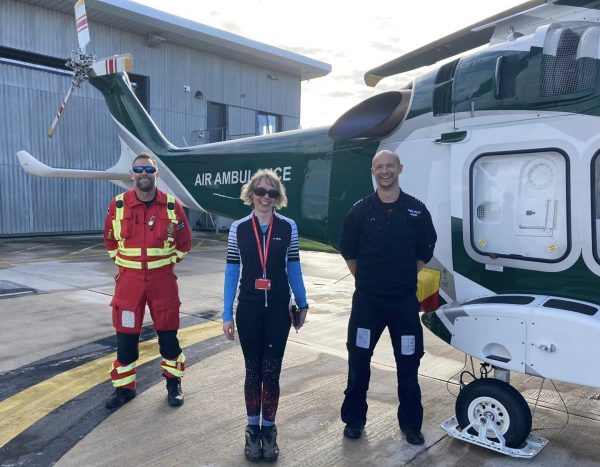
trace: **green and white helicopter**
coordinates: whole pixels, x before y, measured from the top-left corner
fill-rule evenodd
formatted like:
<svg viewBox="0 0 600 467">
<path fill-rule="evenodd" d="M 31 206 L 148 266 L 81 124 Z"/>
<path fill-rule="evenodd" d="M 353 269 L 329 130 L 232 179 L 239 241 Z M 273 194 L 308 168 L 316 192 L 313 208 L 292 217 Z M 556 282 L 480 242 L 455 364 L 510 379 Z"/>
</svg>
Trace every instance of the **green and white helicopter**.
<svg viewBox="0 0 600 467">
<path fill-rule="evenodd" d="M 175 194 L 186 206 L 233 218 L 243 217 L 247 209 L 239 199 L 240 187 L 257 168 L 272 167 L 280 174 L 290 196 L 286 214 L 295 219 L 303 236 L 338 247 L 343 218 L 350 207 L 375 189 L 369 168 L 374 154 L 384 148 L 399 154 L 405 167 L 401 187 L 423 201 L 431 212 L 439 237 L 434 257 L 418 280 L 424 310 L 422 323 L 451 346 L 491 366 L 495 371 L 460 387 L 455 416 L 441 425 L 451 436 L 516 457 L 533 457 L 547 441 L 531 434 L 531 412 L 523 396 L 509 384 L 510 371 L 599 388 L 600 382 L 600 247 L 600 1 L 532 0 L 443 38 L 366 73 L 365 82 L 372 87 L 383 78 L 445 60 L 484 44 L 489 46 L 444 63 L 421 76 L 404 89 L 375 95 L 346 112 L 332 126 L 182 148 L 167 141 L 134 95 L 125 72 L 131 61 L 126 55 L 103 66 L 85 52 L 87 26 L 79 31 L 80 48 L 71 61 L 76 76 L 86 78 L 102 93 L 118 129 L 122 151 L 117 165 L 104 172 L 49 168 L 22 150 L 17 155 L 24 170 L 39 176 L 101 178 L 126 186 L 132 157 L 142 152 L 153 154 L 159 163 L 161 188 Z"/>
</svg>

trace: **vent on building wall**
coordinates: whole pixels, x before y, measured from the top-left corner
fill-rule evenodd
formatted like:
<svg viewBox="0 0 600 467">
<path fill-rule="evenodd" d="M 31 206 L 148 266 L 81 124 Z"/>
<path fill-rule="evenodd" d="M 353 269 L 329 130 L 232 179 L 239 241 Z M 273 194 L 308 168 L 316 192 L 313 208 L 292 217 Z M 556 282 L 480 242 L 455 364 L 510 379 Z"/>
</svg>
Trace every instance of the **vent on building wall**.
<svg viewBox="0 0 600 467">
<path fill-rule="evenodd" d="M 166 41 L 166 39 L 156 34 L 150 34 L 149 36 L 148 34 L 146 41 L 146 45 L 149 47 L 157 47 L 159 46 Z"/>
</svg>

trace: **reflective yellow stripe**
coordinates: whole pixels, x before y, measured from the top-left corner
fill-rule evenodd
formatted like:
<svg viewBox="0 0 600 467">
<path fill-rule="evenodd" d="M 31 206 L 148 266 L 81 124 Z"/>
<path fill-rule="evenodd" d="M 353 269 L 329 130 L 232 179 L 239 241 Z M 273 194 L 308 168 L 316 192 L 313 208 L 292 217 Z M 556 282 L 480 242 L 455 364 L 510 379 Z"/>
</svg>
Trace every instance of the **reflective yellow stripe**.
<svg viewBox="0 0 600 467">
<path fill-rule="evenodd" d="M 181 259 L 187 255 L 187 252 L 184 252 L 179 250 L 175 250 L 175 252 L 178 258 Z"/>
<path fill-rule="evenodd" d="M 174 208 L 175 206 L 175 198 L 173 195 L 167 194 L 167 212 L 169 219 L 174 223 L 178 222 L 177 221 L 176 215 L 175 213 L 175 209 L 169 209 L 168 207 L 169 203 L 173 203 Z"/>
<path fill-rule="evenodd" d="M 148 256 L 165 256 L 173 254 L 175 252 L 175 248 L 176 247 L 173 246 L 166 248 L 148 248 L 147 251 Z"/>
<path fill-rule="evenodd" d="M 113 258 L 117 255 L 118 249 L 114 249 L 116 250 L 107 250 L 108 253 L 111 258 Z"/>
<path fill-rule="evenodd" d="M 185 363 L 186 358 L 183 352 L 181 352 L 176 361 L 171 360 L 163 359 L 161 363 L 161 367 L 166 371 L 175 376 L 180 378 L 184 376 L 184 370 L 181 370 L 181 364 Z"/>
<path fill-rule="evenodd" d="M 119 387 L 127 385 L 136 380 L 136 374 L 120 379 L 112 381 L 113 387 Z"/>
<path fill-rule="evenodd" d="M 115 259 L 115 264 L 128 268 L 135 269 L 142 269 L 142 263 L 137 261 L 124 260 L 118 256 Z"/>
<path fill-rule="evenodd" d="M 150 269 L 155 269 L 169 265 L 176 261 L 175 256 L 167 258 L 161 260 L 151 261 L 147 263 L 147 267 L 150 271 Z"/>
<path fill-rule="evenodd" d="M 116 240 L 121 240 L 121 220 L 123 219 L 124 211 L 124 192 L 115 197 L 116 202 L 121 201 L 123 202 L 123 206 L 120 208 L 116 206 L 115 211 L 115 219 L 112 223 L 113 227 L 114 236 Z"/>
<path fill-rule="evenodd" d="M 160 366 L 166 371 L 174 376 L 181 378 L 184 376 L 184 371 L 177 370 L 173 368 L 163 365 Z"/>
<path fill-rule="evenodd" d="M 125 256 L 141 256 L 141 248 L 125 248 L 124 245 L 124 240 L 120 240 L 122 241 L 119 241 L 119 249 L 118 247 L 119 253 L 120 253 Z"/>
<path fill-rule="evenodd" d="M 136 363 L 135 361 L 130 364 L 129 365 L 116 367 L 116 369 L 118 374 L 122 374 L 132 370 L 136 368 Z M 111 372 L 115 369 L 114 362 L 113 362 L 111 366 Z"/>
</svg>

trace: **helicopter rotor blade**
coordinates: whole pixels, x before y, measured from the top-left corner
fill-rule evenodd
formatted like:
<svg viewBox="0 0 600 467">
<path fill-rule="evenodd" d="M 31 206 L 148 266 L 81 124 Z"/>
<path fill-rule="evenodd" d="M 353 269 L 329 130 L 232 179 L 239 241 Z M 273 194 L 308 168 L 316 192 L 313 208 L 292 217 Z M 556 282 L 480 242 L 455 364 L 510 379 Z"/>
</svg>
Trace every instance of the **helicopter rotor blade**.
<svg viewBox="0 0 600 467">
<path fill-rule="evenodd" d="M 74 6 L 76 23 L 76 27 L 78 39 L 79 47 L 81 50 L 85 50 L 86 47 L 90 40 L 88 24 L 87 17 L 84 0 L 78 0 Z"/>
<path fill-rule="evenodd" d="M 72 82 L 62 102 L 50 127 L 49 128 L 47 133 L 49 137 L 53 136 L 57 125 L 59 120 L 63 113 L 70 98 L 75 87 L 74 83 Z"/>
<path fill-rule="evenodd" d="M 129 71 L 132 67 L 132 58 L 131 54 L 121 54 L 95 61 L 92 65 L 92 72 L 90 72 L 90 76 L 101 76 L 125 71 Z"/>
</svg>

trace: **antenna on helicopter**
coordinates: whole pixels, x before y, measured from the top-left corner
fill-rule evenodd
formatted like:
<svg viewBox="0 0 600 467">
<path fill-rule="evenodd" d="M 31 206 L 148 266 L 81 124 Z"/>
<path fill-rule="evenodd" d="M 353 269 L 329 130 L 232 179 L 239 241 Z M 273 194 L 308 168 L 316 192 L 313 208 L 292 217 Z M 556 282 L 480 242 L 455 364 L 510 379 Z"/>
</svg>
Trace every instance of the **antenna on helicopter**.
<svg viewBox="0 0 600 467">
<path fill-rule="evenodd" d="M 130 70 L 132 66 L 132 58 L 130 54 L 123 54 L 98 60 L 96 56 L 85 51 L 90 39 L 87 17 L 84 0 L 78 0 L 74 6 L 76 26 L 79 47 L 71 52 L 71 58 L 64 64 L 69 68 L 73 70 L 73 74 L 69 88 L 61 104 L 51 125 L 48 130 L 48 136 L 53 137 L 57 125 L 75 88 L 77 88 L 86 80 L 90 77 L 96 77 Z"/>
</svg>

